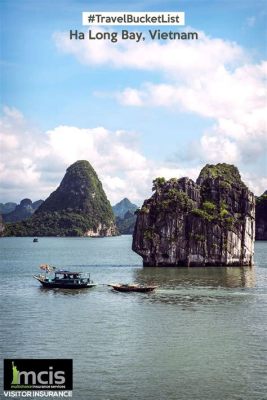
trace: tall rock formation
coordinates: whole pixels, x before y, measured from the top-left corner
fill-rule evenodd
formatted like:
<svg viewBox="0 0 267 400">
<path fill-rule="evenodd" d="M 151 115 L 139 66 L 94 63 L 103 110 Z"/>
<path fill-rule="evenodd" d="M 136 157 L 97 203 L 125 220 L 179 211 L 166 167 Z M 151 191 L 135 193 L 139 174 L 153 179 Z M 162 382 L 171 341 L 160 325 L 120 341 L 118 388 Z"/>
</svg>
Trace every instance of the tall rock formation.
<svg viewBox="0 0 267 400">
<path fill-rule="evenodd" d="M 115 219 L 112 209 L 96 173 L 88 161 L 77 161 L 68 168 L 64 177 L 60 185 L 40 206 L 32 217 L 28 220 L 20 223 L 7 225 L 6 235 L 27 236 L 111 236 L 116 234 Z"/>
<path fill-rule="evenodd" d="M 146 200 L 138 213 L 134 232 L 132 249 L 142 257 L 144 266 L 200 266 L 211 265 L 215 266 L 232 265 L 244 266 L 253 264 L 255 225 L 255 201 L 254 196 L 243 183 L 237 168 L 227 164 L 219 164 L 215 165 L 206 165 L 201 171 L 196 183 L 189 178 L 171 179 L 167 181 L 163 178 L 156 178 L 153 188 L 154 192 L 150 199 Z"/>
<path fill-rule="evenodd" d="M 256 198 L 256 240 L 267 240 L 267 189 L 261 196 Z"/>
</svg>

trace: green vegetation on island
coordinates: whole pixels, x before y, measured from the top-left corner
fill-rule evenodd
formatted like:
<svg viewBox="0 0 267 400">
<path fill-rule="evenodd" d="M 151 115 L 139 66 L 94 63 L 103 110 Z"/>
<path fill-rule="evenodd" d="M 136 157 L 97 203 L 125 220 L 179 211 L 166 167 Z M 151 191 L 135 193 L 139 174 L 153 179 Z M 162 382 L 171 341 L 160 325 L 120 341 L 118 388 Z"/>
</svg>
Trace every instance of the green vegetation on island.
<svg viewBox="0 0 267 400">
<path fill-rule="evenodd" d="M 40 206 L 30 219 L 12 224 L 7 224 L 4 232 L 5 236 L 106 236 L 116 235 L 115 219 L 112 209 L 96 173 L 88 161 L 77 161 L 68 168 L 64 177 L 60 185 Z"/>
<path fill-rule="evenodd" d="M 238 185 L 243 187 L 246 188 L 246 186 L 242 180 L 241 179 L 240 172 L 239 174 L 238 168 L 233 165 L 228 164 L 224 163 L 219 163 L 215 165 L 208 164 L 204 167 L 202 169 L 197 180 L 197 184 L 202 184 L 207 178 L 214 179 L 218 179 L 221 181 L 226 183 L 226 186 L 222 185 L 222 187 L 229 188 L 230 186 L 229 185 L 237 183 Z"/>
<path fill-rule="evenodd" d="M 133 250 L 143 257 L 143 266 L 187 266 L 194 265 L 198 266 L 213 265 L 253 265 L 254 234 L 255 230 L 255 198 L 242 181 L 238 170 L 235 166 L 226 164 L 219 164 L 215 165 L 207 165 L 202 169 L 196 182 L 188 178 L 173 179 L 167 180 L 161 176 L 153 181 L 153 195 L 143 203 L 141 209 L 137 211 L 137 219 L 133 239 Z"/>
</svg>

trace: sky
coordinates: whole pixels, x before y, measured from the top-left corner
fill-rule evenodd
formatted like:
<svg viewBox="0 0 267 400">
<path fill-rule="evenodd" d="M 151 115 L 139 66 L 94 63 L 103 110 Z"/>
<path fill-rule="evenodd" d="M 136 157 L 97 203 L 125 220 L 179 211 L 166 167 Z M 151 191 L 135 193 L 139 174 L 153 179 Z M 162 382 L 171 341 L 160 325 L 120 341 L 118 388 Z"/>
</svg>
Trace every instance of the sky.
<svg viewBox="0 0 267 400">
<path fill-rule="evenodd" d="M 123 1 L 43 0 L 0 0 L 1 24 L 0 32 L 1 46 L 0 62 L 1 76 L 0 123 L 0 202 L 19 201 L 24 198 L 45 199 L 59 184 L 68 166 L 78 160 L 87 159 L 95 169 L 112 204 L 126 197 L 139 205 L 151 194 L 152 180 L 159 175 L 168 178 L 187 176 L 195 180 L 204 165 L 225 162 L 236 165 L 244 181 L 255 194 L 259 195 L 267 189 L 267 91 L 266 80 L 267 70 L 266 51 L 267 45 L 266 0 L 221 0 L 147 1 L 127 2 Z M 82 27 L 82 11 L 185 11 L 185 27 Z M 120 40 L 116 43 L 88 40 L 78 41 L 69 39 L 69 30 L 107 32 L 126 29 L 145 33 L 146 41 L 137 42 Z M 148 29 L 198 32 L 199 40 L 149 40 Z"/>
</svg>

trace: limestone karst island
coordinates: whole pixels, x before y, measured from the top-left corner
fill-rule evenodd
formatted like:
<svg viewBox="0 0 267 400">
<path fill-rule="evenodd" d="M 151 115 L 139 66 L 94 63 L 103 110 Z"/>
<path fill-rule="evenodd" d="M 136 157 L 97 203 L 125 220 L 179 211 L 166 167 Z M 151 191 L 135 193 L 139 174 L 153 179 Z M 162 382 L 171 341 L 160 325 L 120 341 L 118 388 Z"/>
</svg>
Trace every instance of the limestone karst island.
<svg viewBox="0 0 267 400">
<path fill-rule="evenodd" d="M 229 265 L 236 265 L 249 266 L 253 264 L 255 225 L 255 198 L 242 181 L 237 168 L 231 165 L 223 164 L 207 165 L 201 171 L 196 183 L 189 178 L 171 179 L 167 181 L 163 178 L 159 178 L 154 181 L 154 193 L 150 199 L 146 200 L 138 214 L 133 237 L 133 250 L 142 256 L 144 266 L 201 266 L 212 265 L 216 266 Z"/>
<path fill-rule="evenodd" d="M 58 188 L 46 199 L 29 219 L 13 224 L 7 224 L 5 231 L 5 235 L 10 236 L 112 236 L 117 234 L 115 223 L 115 218 L 110 204 L 95 171 L 88 161 L 81 160 L 74 163 L 68 168 L 64 177 Z"/>
<path fill-rule="evenodd" d="M 0 204 L 0 235 L 5 236 L 73 236 L 104 237 L 122 234 L 133 234 L 132 249 L 142 257 L 144 266 L 204 266 L 208 265 L 219 266 L 248 266 L 253 265 L 254 243 L 255 235 L 257 240 L 267 240 L 267 192 L 257 198 L 253 195 L 242 181 L 238 170 L 235 166 L 226 164 L 207 165 L 202 169 L 196 182 L 188 178 L 172 179 L 157 178 L 153 182 L 153 195 L 145 201 L 140 209 L 126 198 L 112 207 L 104 191 L 96 172 L 88 161 L 82 160 L 69 166 L 58 188 L 44 201 L 40 200 L 33 202 L 29 199 L 23 199 L 20 204 L 12 203 Z M 255 203 L 256 205 L 256 227 L 255 224 Z"/>
</svg>

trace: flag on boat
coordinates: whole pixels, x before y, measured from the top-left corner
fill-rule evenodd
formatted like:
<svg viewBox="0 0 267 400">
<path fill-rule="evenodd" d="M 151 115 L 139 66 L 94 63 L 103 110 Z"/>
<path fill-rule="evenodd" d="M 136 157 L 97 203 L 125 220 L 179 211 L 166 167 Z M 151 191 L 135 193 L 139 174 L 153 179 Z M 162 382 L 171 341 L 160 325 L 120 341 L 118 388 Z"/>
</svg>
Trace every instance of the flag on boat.
<svg viewBox="0 0 267 400">
<path fill-rule="evenodd" d="M 40 269 L 45 271 L 47 272 L 51 272 L 55 270 L 56 268 L 47 264 L 41 264 L 40 267 Z"/>
</svg>

